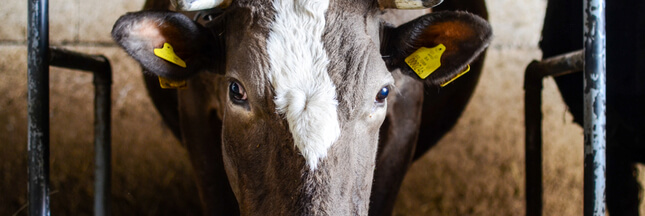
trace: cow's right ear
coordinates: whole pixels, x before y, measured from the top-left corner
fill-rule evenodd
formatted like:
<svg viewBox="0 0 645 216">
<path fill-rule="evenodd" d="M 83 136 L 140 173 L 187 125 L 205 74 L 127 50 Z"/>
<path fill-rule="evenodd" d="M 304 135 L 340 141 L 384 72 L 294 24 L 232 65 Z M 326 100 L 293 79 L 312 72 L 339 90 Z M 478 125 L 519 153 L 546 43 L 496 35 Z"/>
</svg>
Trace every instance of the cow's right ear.
<svg viewBox="0 0 645 216">
<path fill-rule="evenodd" d="M 144 11 L 125 14 L 117 20 L 112 31 L 112 38 L 130 55 L 142 65 L 144 69 L 157 75 L 175 80 L 182 80 L 202 70 L 211 69 L 224 61 L 221 39 L 215 38 L 213 33 L 182 14 L 174 12 Z M 172 57 L 177 57 L 181 60 L 166 60 L 155 54 L 155 49 L 163 49 Z M 167 51 L 171 48 L 174 53 Z"/>
</svg>

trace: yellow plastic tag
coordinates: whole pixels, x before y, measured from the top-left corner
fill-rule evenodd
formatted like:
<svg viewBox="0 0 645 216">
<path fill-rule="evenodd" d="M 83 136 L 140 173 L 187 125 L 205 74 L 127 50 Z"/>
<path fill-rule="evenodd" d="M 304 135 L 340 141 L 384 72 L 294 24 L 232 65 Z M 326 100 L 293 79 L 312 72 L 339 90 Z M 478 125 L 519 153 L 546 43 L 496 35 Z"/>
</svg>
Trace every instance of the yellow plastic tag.
<svg viewBox="0 0 645 216">
<path fill-rule="evenodd" d="M 172 47 L 169 43 L 164 43 L 163 47 L 161 48 L 155 48 L 154 50 L 154 54 L 159 57 L 170 62 L 175 64 L 181 67 L 186 68 L 186 64 L 181 58 L 176 55 Z"/>
<path fill-rule="evenodd" d="M 427 77 L 441 66 L 440 60 L 442 55 L 446 48 L 443 44 L 440 44 L 435 47 L 431 48 L 422 47 L 420 48 L 405 59 L 405 61 L 421 79 L 425 79 Z"/>
<path fill-rule="evenodd" d="M 451 79 L 439 85 L 442 87 L 444 87 L 455 80 L 460 77 L 466 73 L 470 71 L 470 65 L 467 65 L 467 69 L 466 70 L 461 72 Z"/>
<path fill-rule="evenodd" d="M 187 84 L 185 80 L 179 81 L 172 80 L 159 76 L 158 76 L 160 87 L 164 89 L 185 89 L 187 86 Z"/>
</svg>

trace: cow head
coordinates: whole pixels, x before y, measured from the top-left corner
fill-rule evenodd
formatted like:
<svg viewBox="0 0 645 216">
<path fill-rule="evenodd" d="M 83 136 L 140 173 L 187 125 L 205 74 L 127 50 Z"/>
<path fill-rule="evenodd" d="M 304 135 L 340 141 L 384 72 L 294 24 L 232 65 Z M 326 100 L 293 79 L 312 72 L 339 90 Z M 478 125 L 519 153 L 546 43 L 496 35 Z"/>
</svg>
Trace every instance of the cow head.
<svg viewBox="0 0 645 216">
<path fill-rule="evenodd" d="M 382 8 L 397 7 L 394 1 L 376 0 L 348 1 L 344 0 L 256 1 L 244 0 L 228 1 L 214 0 L 227 5 L 226 9 L 205 28 L 179 13 L 146 11 L 124 15 L 116 23 L 112 33 L 115 40 L 148 71 L 160 76 L 175 80 L 189 80 L 187 91 L 193 88 L 191 83 L 208 83 L 202 92 L 191 93 L 190 100 L 212 101 L 209 113 L 190 113 L 183 116 L 216 113 L 221 122 L 222 155 L 229 180 L 243 214 L 258 213 L 273 215 L 287 214 L 328 214 L 333 215 L 366 214 L 367 210 L 378 142 L 379 129 L 386 115 L 387 95 L 397 93 L 391 71 L 397 69 L 430 85 L 443 83 L 461 72 L 488 44 L 491 33 L 490 26 L 483 20 L 467 13 L 453 12 L 432 13 L 395 28 L 379 19 Z M 446 49 L 441 58 L 442 66 L 424 80 L 420 79 L 403 60 L 421 47 L 434 47 L 442 43 Z M 185 68 L 154 55 L 153 49 L 163 47 L 166 42 L 172 46 L 176 55 L 185 62 Z M 410 0 L 426 6 L 432 5 L 434 1 Z M 217 77 L 205 81 L 206 77 Z"/>
</svg>

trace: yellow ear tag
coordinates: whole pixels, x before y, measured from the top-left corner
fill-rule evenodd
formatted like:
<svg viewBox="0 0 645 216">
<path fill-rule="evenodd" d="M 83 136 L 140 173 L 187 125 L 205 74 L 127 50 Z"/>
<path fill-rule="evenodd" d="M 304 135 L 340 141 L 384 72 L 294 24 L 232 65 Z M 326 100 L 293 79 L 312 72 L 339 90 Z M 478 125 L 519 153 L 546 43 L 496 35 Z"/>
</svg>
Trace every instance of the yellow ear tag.
<svg viewBox="0 0 645 216">
<path fill-rule="evenodd" d="M 172 80 L 159 76 L 158 76 L 160 87 L 164 89 L 185 89 L 187 86 L 187 84 L 185 80 L 179 81 Z"/>
<path fill-rule="evenodd" d="M 412 69 L 421 79 L 425 79 L 427 77 L 441 66 L 440 59 L 446 48 L 443 44 L 440 44 L 435 47 L 431 48 L 422 47 L 420 48 L 405 59 L 405 61 Z"/>
<path fill-rule="evenodd" d="M 467 65 L 467 66 L 466 70 L 461 72 L 451 79 L 439 85 L 442 87 L 444 87 L 458 78 L 470 71 L 470 65 Z"/>
<path fill-rule="evenodd" d="M 164 43 L 163 47 L 161 48 L 155 48 L 154 50 L 154 54 L 159 57 L 170 62 L 175 64 L 181 67 L 186 68 L 186 64 L 181 58 L 176 55 L 172 47 L 169 43 Z"/>
</svg>

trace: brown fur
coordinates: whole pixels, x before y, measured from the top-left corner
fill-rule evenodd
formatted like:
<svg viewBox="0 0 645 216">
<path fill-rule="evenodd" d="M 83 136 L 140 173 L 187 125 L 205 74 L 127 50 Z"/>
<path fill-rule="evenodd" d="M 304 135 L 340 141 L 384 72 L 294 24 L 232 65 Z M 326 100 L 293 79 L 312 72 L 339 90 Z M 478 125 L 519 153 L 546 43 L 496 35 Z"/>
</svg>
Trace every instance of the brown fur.
<svg viewBox="0 0 645 216">
<path fill-rule="evenodd" d="M 388 213 L 401 180 L 412 159 L 419 127 L 423 90 L 423 84 L 410 77 L 409 68 L 383 61 L 382 55 L 384 40 L 395 38 L 416 46 L 429 46 L 423 34 L 408 35 L 412 31 L 443 35 L 430 27 L 436 19 L 472 19 L 464 13 L 427 16 L 389 33 L 388 37 L 382 37 L 380 13 L 375 1 L 332 1 L 326 15 L 327 19 L 323 43 L 331 62 L 327 70 L 337 88 L 339 121 L 342 134 L 315 171 L 306 166 L 303 158 L 295 147 L 286 121 L 275 112 L 272 89 L 267 80 L 268 62 L 265 43 L 274 14 L 270 2 L 252 1 L 236 1 L 217 19 L 209 30 L 213 38 L 208 43 L 202 43 L 205 30 L 183 19 L 173 18 L 173 24 L 189 30 L 179 35 L 165 35 L 167 40 L 182 38 L 177 49 L 195 57 L 186 57 L 200 67 L 188 68 L 182 76 L 188 76 L 188 89 L 178 91 L 178 115 L 182 141 L 187 148 L 196 172 L 196 177 L 206 214 L 221 212 L 228 214 L 240 214 L 286 215 L 364 215 L 368 213 L 371 190 L 376 191 L 378 196 L 372 198 L 372 202 L 385 202 L 384 213 Z M 149 71 L 156 74 L 175 76 L 174 72 L 183 72 L 175 66 L 161 63 L 147 51 L 140 51 L 136 46 L 149 44 L 150 40 L 129 44 L 132 34 L 119 23 L 137 22 L 141 16 L 176 17 L 171 14 L 153 12 L 127 15 L 118 21 L 113 32 L 115 39 Z M 475 24 L 468 27 L 479 28 L 475 33 L 460 30 L 457 40 L 465 38 L 470 45 L 486 47 L 490 36 L 488 25 L 477 19 Z M 227 89 L 231 82 L 239 82 L 246 90 L 248 100 L 243 104 L 232 103 Z M 396 85 L 386 106 L 375 106 L 374 98 L 380 89 L 394 79 Z M 393 187 L 371 187 L 375 169 L 391 177 Z M 474 47 L 456 58 L 455 65 L 466 65 L 482 48 Z M 415 46 L 396 52 L 402 56 L 389 57 L 392 62 L 398 62 Z M 448 67 L 439 75 L 450 76 L 462 68 Z M 433 78 L 425 83 L 434 84 L 445 78 Z M 389 181 L 377 180 L 377 186 L 390 185 Z M 402 68 L 406 73 L 396 71 L 391 74 L 388 69 Z M 385 45 L 386 51 L 404 48 Z M 380 149 L 378 166 L 376 161 L 377 145 Z M 197 47 L 208 44 L 206 51 Z M 211 73 L 198 73 L 204 69 Z M 158 110 L 173 110 L 167 107 Z"/>
</svg>

